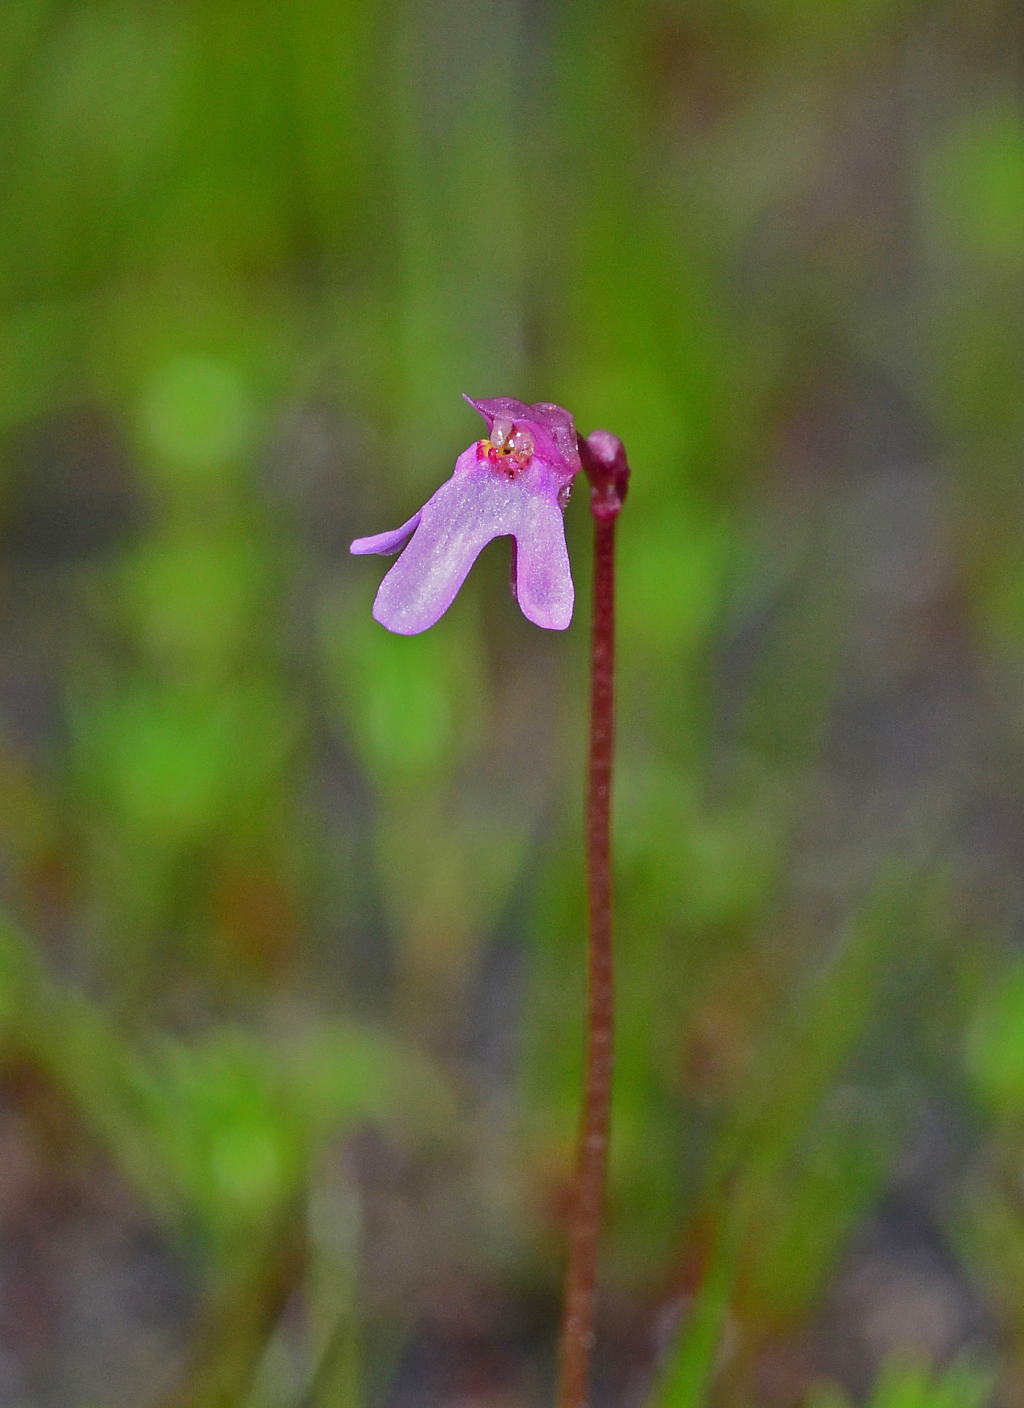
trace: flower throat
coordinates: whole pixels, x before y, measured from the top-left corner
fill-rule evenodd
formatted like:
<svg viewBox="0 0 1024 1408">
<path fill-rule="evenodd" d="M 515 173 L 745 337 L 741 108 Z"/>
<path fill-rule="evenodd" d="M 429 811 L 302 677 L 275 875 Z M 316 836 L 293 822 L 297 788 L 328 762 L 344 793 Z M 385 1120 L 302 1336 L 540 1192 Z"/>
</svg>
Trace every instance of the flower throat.
<svg viewBox="0 0 1024 1408">
<path fill-rule="evenodd" d="M 529 432 L 521 428 L 517 430 L 512 420 L 505 418 L 496 418 L 493 422 L 489 439 L 480 440 L 477 444 L 477 459 L 488 459 L 492 465 L 503 470 L 511 477 L 528 465 L 535 451 L 535 443 Z"/>
</svg>

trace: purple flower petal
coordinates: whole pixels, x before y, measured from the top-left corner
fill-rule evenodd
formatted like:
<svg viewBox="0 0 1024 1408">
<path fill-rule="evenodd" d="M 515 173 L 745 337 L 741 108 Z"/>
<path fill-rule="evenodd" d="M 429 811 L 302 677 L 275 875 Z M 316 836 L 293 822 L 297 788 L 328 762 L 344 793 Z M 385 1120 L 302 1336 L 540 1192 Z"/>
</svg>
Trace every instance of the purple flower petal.
<svg viewBox="0 0 1024 1408">
<path fill-rule="evenodd" d="M 383 580 L 373 607 L 374 618 L 389 629 L 400 634 L 416 634 L 434 624 L 450 605 L 481 549 L 495 537 L 512 532 L 519 516 L 517 484 L 503 475 L 494 473 L 486 463 L 479 463 L 475 444 L 460 456 L 453 475 L 422 508 L 420 523 L 410 543 Z"/>
<path fill-rule="evenodd" d="M 402 634 L 415 634 L 432 626 L 449 607 L 481 549 L 496 536 L 513 535 L 517 543 L 517 595 L 524 613 L 539 624 L 560 630 L 570 623 L 573 595 L 561 513 L 557 500 L 560 479 L 537 457 L 526 471 L 511 478 L 478 458 L 475 444 L 460 456 L 453 477 L 437 491 L 421 511 L 421 521 L 409 545 L 381 584 L 374 606 L 373 616 L 390 630 Z"/>
<path fill-rule="evenodd" d="M 388 555 L 398 551 L 418 526 L 422 515 L 422 510 L 418 510 L 407 522 L 397 529 L 353 541 L 350 547 L 350 552 L 357 555 L 374 554 Z"/>
<path fill-rule="evenodd" d="M 556 500 L 532 494 L 525 504 L 523 519 L 516 531 L 516 599 L 525 616 L 537 625 L 548 629 L 563 630 L 570 624 L 574 602 L 574 591 L 564 533 L 563 514 Z"/>
</svg>

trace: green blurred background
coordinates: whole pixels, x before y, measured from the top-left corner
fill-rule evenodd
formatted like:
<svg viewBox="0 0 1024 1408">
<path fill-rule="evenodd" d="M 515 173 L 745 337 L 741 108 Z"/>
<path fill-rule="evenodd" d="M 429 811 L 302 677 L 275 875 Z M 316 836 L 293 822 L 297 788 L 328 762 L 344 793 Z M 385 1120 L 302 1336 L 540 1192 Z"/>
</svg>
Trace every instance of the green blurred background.
<svg viewBox="0 0 1024 1408">
<path fill-rule="evenodd" d="M 391 638 L 369 616 L 384 563 L 348 557 L 349 540 L 401 523 L 443 480 L 480 425 L 459 394 L 556 401 L 627 442 L 635 478 L 620 533 L 620 708 L 616 824 L 620 1024 L 595 1404 L 672 1408 L 980 1408 L 1024 1399 L 1024 26 L 1013 0 L 176 0 L 3 0 L 0 15 L 0 1039 L 0 1404 L 4 1407 L 523 1408 L 548 1402 L 580 1069 L 583 944 L 581 811 L 590 525 L 581 493 L 566 516 L 580 605 L 567 634 L 537 632 L 508 600 L 506 545 L 488 548 L 450 613 L 422 638 Z"/>
</svg>

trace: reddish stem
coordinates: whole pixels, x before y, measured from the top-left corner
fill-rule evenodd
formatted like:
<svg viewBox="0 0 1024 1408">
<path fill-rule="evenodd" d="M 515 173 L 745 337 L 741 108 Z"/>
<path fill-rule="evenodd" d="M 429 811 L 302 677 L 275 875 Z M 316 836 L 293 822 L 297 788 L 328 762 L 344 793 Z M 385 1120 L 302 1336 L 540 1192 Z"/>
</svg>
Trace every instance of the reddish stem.
<svg viewBox="0 0 1024 1408">
<path fill-rule="evenodd" d="M 614 570 L 615 522 L 627 492 L 629 469 L 622 443 L 608 432 L 598 431 L 579 443 L 582 466 L 591 483 L 591 511 L 595 521 L 589 748 L 586 809 L 586 845 L 589 929 L 588 988 L 583 1102 L 569 1235 L 569 1254 L 561 1335 L 559 1408 L 585 1408 L 588 1398 L 594 1329 L 600 1220 L 606 1175 L 613 1065 L 614 1002 L 610 836 L 614 727 Z"/>
</svg>

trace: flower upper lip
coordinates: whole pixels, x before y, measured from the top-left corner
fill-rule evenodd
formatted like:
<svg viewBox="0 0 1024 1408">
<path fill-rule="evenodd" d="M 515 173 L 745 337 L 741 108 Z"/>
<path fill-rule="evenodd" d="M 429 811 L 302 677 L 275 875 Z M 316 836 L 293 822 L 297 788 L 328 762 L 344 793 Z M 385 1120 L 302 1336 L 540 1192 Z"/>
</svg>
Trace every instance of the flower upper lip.
<svg viewBox="0 0 1024 1408">
<path fill-rule="evenodd" d="M 403 552 L 382 582 L 374 606 L 374 617 L 389 629 L 402 634 L 416 634 L 432 625 L 448 608 L 481 549 L 496 536 L 514 537 L 514 595 L 527 618 L 549 629 L 565 629 L 571 618 L 574 595 L 561 518 L 569 487 L 581 467 L 575 427 L 570 412 L 548 402 L 528 405 L 512 398 L 467 400 L 487 421 L 489 435 L 496 420 L 511 422 L 515 432 L 521 432 L 520 449 L 508 453 L 479 456 L 476 442 L 459 456 L 452 476 L 402 528 L 352 542 L 351 552 L 359 554 Z"/>
<path fill-rule="evenodd" d="M 536 452 L 542 454 L 552 466 L 563 465 L 567 483 L 571 482 L 581 467 L 577 436 L 572 416 L 567 410 L 552 403 L 527 404 L 512 398 L 497 398 L 474 400 L 464 393 L 464 399 L 485 418 L 490 432 L 496 419 L 505 418 L 531 431 L 535 438 Z"/>
</svg>

